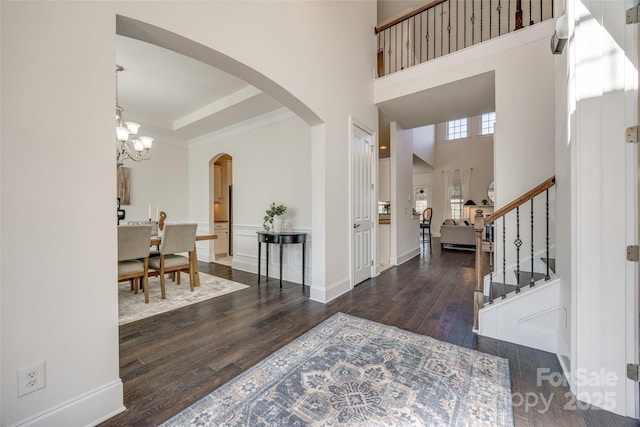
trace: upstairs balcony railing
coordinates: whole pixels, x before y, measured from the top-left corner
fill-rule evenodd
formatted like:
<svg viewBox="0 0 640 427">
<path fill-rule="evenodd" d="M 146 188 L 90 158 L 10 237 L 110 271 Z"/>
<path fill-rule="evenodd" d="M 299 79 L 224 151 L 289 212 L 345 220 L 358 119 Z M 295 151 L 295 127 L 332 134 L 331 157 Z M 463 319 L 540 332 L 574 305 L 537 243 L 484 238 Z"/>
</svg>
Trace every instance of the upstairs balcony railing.
<svg viewBox="0 0 640 427">
<path fill-rule="evenodd" d="M 436 0 L 428 4 L 375 29 L 377 36 L 378 78 L 430 60 L 549 19 L 554 17 L 554 0 Z"/>
</svg>

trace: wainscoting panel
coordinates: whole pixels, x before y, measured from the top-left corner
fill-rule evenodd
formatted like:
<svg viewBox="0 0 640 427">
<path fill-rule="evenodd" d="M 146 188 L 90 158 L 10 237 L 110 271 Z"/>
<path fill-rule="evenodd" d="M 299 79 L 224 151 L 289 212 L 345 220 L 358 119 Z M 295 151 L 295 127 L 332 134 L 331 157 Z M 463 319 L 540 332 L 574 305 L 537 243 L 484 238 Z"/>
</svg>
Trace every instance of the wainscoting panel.
<svg viewBox="0 0 640 427">
<path fill-rule="evenodd" d="M 233 230 L 234 248 L 232 268 L 257 274 L 258 266 L 258 255 L 257 232 L 263 230 L 262 226 L 246 225 L 239 225 L 233 224 Z M 302 244 L 297 244 L 283 245 L 283 280 L 302 284 Z M 310 286 L 311 276 L 312 242 L 310 229 L 294 229 L 295 232 L 308 232 L 306 244 L 305 284 Z M 269 244 L 269 277 L 279 279 L 279 249 L 277 245 Z M 209 241 L 199 241 L 196 246 L 199 261 L 209 262 Z M 261 265 L 261 273 L 264 277 L 266 271 L 266 244 L 262 244 Z M 208 233 L 208 224 L 198 223 L 198 233 Z"/>
</svg>

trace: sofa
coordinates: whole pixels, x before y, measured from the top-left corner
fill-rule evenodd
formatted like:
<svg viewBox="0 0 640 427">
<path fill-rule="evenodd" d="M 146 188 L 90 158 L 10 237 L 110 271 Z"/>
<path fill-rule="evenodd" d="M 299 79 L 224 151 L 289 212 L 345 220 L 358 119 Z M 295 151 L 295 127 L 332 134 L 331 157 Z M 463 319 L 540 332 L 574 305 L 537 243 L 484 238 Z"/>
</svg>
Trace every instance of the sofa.
<svg viewBox="0 0 640 427">
<path fill-rule="evenodd" d="M 476 248 L 476 233 L 474 228 L 468 221 L 447 219 L 441 227 L 440 231 L 441 237 L 440 236 L 441 247 L 443 250 L 445 245 L 462 245 Z"/>
</svg>

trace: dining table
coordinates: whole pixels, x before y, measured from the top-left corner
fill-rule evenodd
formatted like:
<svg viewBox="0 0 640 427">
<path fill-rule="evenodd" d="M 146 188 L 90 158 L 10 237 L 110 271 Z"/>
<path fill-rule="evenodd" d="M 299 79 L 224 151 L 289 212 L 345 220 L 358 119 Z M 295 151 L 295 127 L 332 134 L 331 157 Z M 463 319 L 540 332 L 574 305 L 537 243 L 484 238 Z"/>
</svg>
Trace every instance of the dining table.
<svg viewBox="0 0 640 427">
<path fill-rule="evenodd" d="M 200 285 L 199 273 L 196 247 L 195 244 L 193 250 L 189 252 L 189 261 L 192 269 L 194 273 L 194 282 L 193 284 L 195 288 Z M 217 235 L 213 234 L 197 234 L 195 239 L 196 241 L 213 240 L 217 239 Z M 160 246 L 162 239 L 162 235 L 152 235 L 151 237 L 150 246 Z"/>
</svg>

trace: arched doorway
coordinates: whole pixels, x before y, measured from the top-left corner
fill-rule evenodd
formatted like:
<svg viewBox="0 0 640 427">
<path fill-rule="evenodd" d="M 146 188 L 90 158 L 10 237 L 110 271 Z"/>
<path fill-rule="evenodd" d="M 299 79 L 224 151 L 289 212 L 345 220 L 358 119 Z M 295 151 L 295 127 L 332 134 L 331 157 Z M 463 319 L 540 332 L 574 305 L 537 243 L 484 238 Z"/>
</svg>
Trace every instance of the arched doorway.
<svg viewBox="0 0 640 427">
<path fill-rule="evenodd" d="M 218 238 L 210 242 L 209 255 L 209 261 L 220 263 L 231 266 L 233 253 L 233 158 L 228 154 L 222 153 L 213 157 L 209 163 L 210 172 L 209 193 L 209 230 L 218 236 Z"/>
</svg>

